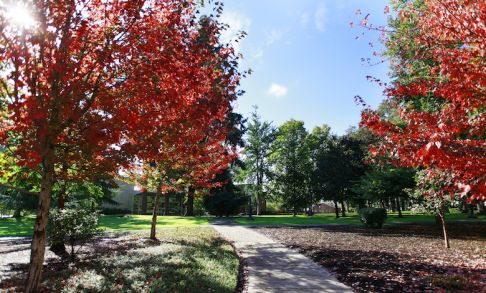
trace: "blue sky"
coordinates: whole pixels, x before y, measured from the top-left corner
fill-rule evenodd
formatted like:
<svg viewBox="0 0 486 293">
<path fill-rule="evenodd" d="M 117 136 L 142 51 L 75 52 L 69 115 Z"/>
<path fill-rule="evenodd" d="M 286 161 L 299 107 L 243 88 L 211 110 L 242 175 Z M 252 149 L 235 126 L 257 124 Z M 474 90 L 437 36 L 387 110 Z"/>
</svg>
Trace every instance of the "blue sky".
<svg viewBox="0 0 486 293">
<path fill-rule="evenodd" d="M 360 95 L 372 106 L 377 106 L 383 98 L 381 88 L 365 79 L 369 75 L 386 80 L 388 64 L 369 66 L 362 63 L 361 58 L 372 57 L 373 50 L 377 49 L 378 34 L 369 32 L 356 41 L 362 30 L 350 27 L 350 21 L 357 22 L 356 9 L 360 9 L 364 15 L 370 12 L 370 21 L 375 24 L 383 24 L 387 21 L 383 11 L 388 1 L 384 0 L 226 0 L 222 20 L 232 27 L 223 35 L 228 41 L 241 29 L 249 34 L 241 43 L 236 44 L 237 49 L 245 56 L 240 68 L 253 70 L 253 74 L 242 82 L 242 87 L 247 93 L 236 102 L 236 110 L 246 116 L 252 111 L 252 105 L 257 105 L 263 120 L 273 121 L 275 126 L 291 118 L 304 121 L 308 129 L 324 123 L 330 125 L 334 133 L 343 134 L 349 126 L 357 125 L 360 119 L 360 108 L 354 102 L 354 95 Z M 368 46 L 370 41 L 374 41 L 375 49 Z"/>
</svg>

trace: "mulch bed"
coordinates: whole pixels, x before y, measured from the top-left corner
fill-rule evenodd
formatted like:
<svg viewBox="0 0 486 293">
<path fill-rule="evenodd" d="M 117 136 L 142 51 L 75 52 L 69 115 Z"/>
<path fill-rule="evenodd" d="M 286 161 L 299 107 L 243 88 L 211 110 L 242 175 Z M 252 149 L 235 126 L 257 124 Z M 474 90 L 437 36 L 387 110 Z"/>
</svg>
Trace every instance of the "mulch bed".
<svg viewBox="0 0 486 293">
<path fill-rule="evenodd" d="M 340 281 L 350 286 L 357 292 L 486 292 L 486 224 L 476 223 L 456 223 L 448 225 L 452 248 L 447 250 L 444 246 L 440 226 L 408 224 L 386 226 L 382 229 L 371 229 L 354 226 L 332 226 L 321 228 L 288 227 L 284 228 L 258 228 L 259 231 L 299 251 L 333 272 Z"/>
</svg>

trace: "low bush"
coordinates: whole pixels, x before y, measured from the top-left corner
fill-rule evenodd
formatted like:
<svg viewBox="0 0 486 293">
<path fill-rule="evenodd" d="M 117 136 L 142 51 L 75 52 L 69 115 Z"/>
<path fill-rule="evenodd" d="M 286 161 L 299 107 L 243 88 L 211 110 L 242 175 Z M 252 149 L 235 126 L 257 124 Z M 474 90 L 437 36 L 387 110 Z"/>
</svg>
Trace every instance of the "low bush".
<svg viewBox="0 0 486 293">
<path fill-rule="evenodd" d="M 102 208 L 101 211 L 102 214 L 107 215 L 118 215 L 131 214 L 131 211 L 127 210 L 128 209 L 112 208 Z"/>
<path fill-rule="evenodd" d="M 71 208 L 67 208 L 60 210 L 55 210 L 50 213 L 50 221 L 48 227 L 48 231 L 49 239 L 51 244 L 64 243 L 70 246 L 70 253 L 72 258 L 74 259 L 76 254 L 75 247 L 78 246 L 78 251 L 81 246 L 101 232 L 101 229 L 97 228 L 99 214 L 96 210 L 79 207 L 75 207 Z"/>
<path fill-rule="evenodd" d="M 369 227 L 376 227 L 381 228 L 386 219 L 387 215 L 386 209 L 382 208 L 364 208 L 359 210 L 359 216 L 362 223 Z"/>
</svg>

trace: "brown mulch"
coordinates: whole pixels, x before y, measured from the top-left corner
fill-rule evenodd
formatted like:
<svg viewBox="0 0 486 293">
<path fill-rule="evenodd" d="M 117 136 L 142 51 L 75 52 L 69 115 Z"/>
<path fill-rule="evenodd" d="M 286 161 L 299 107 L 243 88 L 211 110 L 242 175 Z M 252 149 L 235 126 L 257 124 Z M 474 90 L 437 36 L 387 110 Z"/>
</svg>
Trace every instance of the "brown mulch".
<svg viewBox="0 0 486 293">
<path fill-rule="evenodd" d="M 444 249 L 440 226 L 432 225 L 405 224 L 386 226 L 382 229 L 372 229 L 356 226 L 332 226 L 320 228 L 303 228 L 299 227 L 277 228 L 258 228 L 259 231 L 299 251 L 333 272 L 340 281 L 350 286 L 357 292 L 486 292 L 486 223 L 455 223 L 448 225 L 452 249 Z"/>
</svg>

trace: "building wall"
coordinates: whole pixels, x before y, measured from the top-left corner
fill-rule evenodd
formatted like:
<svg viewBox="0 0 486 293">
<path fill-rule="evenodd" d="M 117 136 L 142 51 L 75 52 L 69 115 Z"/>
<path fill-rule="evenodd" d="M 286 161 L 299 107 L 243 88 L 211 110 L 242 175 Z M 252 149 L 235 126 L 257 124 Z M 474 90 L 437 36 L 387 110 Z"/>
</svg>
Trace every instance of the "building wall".
<svg viewBox="0 0 486 293">
<path fill-rule="evenodd" d="M 127 210 L 131 212 L 133 208 L 133 199 L 135 194 L 140 192 L 134 190 L 134 185 L 122 181 L 116 180 L 116 182 L 119 186 L 118 189 L 114 190 L 114 195 L 113 200 L 119 203 L 118 205 L 114 205 L 105 203 L 102 206 L 105 208 L 110 208 Z"/>
</svg>

